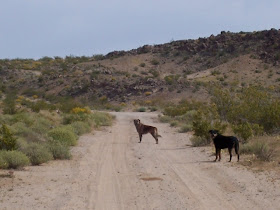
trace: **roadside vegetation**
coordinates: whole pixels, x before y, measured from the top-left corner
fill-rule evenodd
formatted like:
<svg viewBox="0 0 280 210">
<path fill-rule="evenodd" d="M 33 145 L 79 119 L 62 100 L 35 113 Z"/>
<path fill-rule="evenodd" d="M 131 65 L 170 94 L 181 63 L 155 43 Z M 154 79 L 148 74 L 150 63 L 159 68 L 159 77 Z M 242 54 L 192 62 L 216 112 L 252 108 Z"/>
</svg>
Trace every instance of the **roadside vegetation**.
<svg viewBox="0 0 280 210">
<path fill-rule="evenodd" d="M 211 142 L 208 132 L 211 129 L 219 130 L 220 133 L 227 135 L 234 135 L 238 137 L 241 142 L 241 154 L 249 154 L 250 160 L 254 159 L 264 161 L 269 161 L 278 163 L 280 159 L 279 153 L 280 149 L 279 133 L 280 121 L 280 102 L 278 98 L 273 95 L 265 88 L 254 86 L 245 87 L 241 89 L 224 89 L 218 86 L 209 88 L 211 97 L 211 101 L 207 102 L 202 102 L 183 100 L 177 104 L 170 104 L 165 106 L 163 113 L 160 117 L 161 122 L 169 122 L 171 126 L 179 127 L 179 132 L 193 132 L 193 136 L 191 140 L 193 146 L 200 146 L 209 145 Z"/>
<path fill-rule="evenodd" d="M 95 128 L 102 126 L 110 126 L 114 118 L 106 113 L 96 111 L 92 112 L 89 108 L 79 105 L 74 101 L 66 100 L 56 104 L 52 104 L 36 97 L 27 98 L 11 93 L 2 96 L 0 112 L 1 110 L 2 114 L 0 114 L 0 169 L 15 168 L 21 168 L 28 165 L 38 165 L 56 159 L 71 159 L 70 147 L 76 145 L 80 135 L 90 132 Z"/>
</svg>

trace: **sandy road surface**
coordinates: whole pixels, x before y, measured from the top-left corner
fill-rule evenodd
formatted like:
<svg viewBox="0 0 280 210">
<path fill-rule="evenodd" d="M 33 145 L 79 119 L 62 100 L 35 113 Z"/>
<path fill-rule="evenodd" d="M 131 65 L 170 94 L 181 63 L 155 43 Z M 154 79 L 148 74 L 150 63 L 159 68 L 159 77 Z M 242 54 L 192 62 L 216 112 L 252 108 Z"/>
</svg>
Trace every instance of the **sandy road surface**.
<svg viewBox="0 0 280 210">
<path fill-rule="evenodd" d="M 103 129 L 92 134 L 82 136 L 77 147 L 73 148 L 73 159 L 69 161 L 53 161 L 40 167 L 28 167 L 22 171 L 15 171 L 14 179 L 5 177 L 1 170 L 0 185 L 0 209 L 86 209 L 122 210 L 147 209 L 171 210 L 176 209 L 267 209 L 280 209 L 280 187 L 279 178 L 270 174 L 260 173 L 256 174 L 248 170 L 236 162 L 235 155 L 231 164 L 227 162 L 228 156 L 223 154 L 221 162 L 214 163 L 210 161 L 214 159 L 209 148 L 194 148 L 190 146 L 188 134 L 180 134 L 166 124 L 156 123 L 156 114 L 146 113 L 116 113 L 116 122 L 113 127 Z M 138 144 L 138 136 L 132 122 L 133 118 L 139 118 L 146 124 L 156 125 L 162 137 L 157 145 L 151 136 L 145 135 L 141 144 Z"/>
</svg>

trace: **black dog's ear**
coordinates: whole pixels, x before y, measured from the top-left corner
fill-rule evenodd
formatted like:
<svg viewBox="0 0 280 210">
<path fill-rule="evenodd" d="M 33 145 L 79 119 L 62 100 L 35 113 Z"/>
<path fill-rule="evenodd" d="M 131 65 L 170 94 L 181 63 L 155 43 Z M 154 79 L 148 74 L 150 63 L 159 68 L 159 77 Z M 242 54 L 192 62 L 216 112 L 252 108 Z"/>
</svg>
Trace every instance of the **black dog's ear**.
<svg viewBox="0 0 280 210">
<path fill-rule="evenodd" d="M 210 135 L 211 134 L 214 134 L 214 130 L 209 130 Z"/>
</svg>

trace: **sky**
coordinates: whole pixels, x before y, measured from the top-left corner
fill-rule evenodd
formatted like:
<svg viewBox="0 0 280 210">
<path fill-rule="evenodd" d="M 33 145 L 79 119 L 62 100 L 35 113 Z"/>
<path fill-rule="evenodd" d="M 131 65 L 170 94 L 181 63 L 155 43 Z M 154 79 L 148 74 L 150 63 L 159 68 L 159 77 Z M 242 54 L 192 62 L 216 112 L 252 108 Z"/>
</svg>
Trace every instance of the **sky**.
<svg viewBox="0 0 280 210">
<path fill-rule="evenodd" d="M 175 40 L 196 39 L 200 37 L 207 37 L 212 34 L 216 35 L 223 31 L 238 32 L 242 31 L 249 32 L 263 30 L 268 30 L 272 28 L 280 29 L 280 0 L 172 0 L 0 0 L 0 59 L 9 58 L 32 58 L 37 59 L 47 56 L 51 57 L 56 56 L 64 57 L 69 55 L 78 56 L 90 56 L 98 54 L 106 54 L 112 51 L 135 49 L 144 45 L 163 44 Z"/>
</svg>

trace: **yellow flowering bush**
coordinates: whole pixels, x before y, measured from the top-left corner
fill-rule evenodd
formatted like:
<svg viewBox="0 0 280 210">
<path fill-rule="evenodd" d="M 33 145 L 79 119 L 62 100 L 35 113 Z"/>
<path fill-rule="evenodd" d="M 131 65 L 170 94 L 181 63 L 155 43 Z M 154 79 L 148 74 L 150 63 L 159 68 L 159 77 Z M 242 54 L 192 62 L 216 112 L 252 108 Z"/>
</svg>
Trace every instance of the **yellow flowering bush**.
<svg viewBox="0 0 280 210">
<path fill-rule="evenodd" d="M 90 114 L 91 113 L 90 109 L 86 107 L 84 108 L 78 107 L 76 107 L 72 109 L 71 112 L 71 113 L 76 114 L 81 114 L 85 113 L 86 114 Z"/>
</svg>

